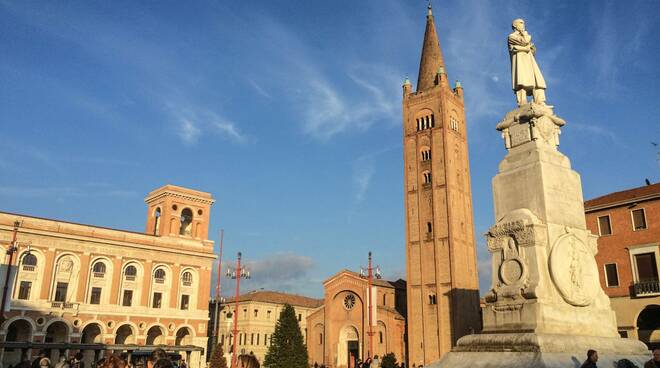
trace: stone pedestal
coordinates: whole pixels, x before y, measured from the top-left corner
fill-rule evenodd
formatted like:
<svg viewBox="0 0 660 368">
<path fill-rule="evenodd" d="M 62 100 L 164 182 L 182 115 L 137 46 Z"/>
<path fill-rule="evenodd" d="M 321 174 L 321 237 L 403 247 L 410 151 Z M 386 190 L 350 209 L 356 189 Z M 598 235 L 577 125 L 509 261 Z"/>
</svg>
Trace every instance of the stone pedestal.
<svg viewBox="0 0 660 368">
<path fill-rule="evenodd" d="M 486 234 L 488 247 L 492 257 L 492 285 L 483 310 L 483 333 L 462 337 L 455 348 L 433 367 L 460 367 L 464 366 L 493 367 L 505 366 L 546 367 L 578 367 L 585 360 L 587 349 L 599 350 L 599 366 L 613 366 L 609 363 L 628 358 L 639 366 L 650 357 L 645 345 L 639 341 L 619 338 L 615 317 L 608 298 L 600 286 L 595 256 L 597 252 L 597 237 L 586 229 L 580 174 L 571 169 L 569 159 L 558 150 L 560 130 L 565 124 L 548 106 L 530 103 L 509 112 L 497 126 L 503 137 L 508 153 L 499 166 L 499 172 L 493 180 L 494 204 L 496 223 Z"/>
</svg>

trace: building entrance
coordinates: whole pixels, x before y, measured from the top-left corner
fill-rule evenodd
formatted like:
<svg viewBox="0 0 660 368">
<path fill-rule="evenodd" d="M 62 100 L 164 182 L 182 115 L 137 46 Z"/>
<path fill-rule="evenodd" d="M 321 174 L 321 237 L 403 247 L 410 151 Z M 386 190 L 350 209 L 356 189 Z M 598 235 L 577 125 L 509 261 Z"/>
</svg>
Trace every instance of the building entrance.
<svg viewBox="0 0 660 368">
<path fill-rule="evenodd" d="M 359 358 L 359 344 L 357 340 L 347 341 L 347 348 L 349 360 L 347 366 L 351 368 L 355 368 L 356 366 L 357 359 Z"/>
</svg>

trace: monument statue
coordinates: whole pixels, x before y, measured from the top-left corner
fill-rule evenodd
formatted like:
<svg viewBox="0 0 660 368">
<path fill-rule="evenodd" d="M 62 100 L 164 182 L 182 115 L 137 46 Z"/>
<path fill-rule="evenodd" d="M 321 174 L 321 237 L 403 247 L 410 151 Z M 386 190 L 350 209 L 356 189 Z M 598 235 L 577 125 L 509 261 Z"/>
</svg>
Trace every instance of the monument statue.
<svg viewBox="0 0 660 368">
<path fill-rule="evenodd" d="M 506 153 L 492 182 L 495 223 L 485 234 L 491 258 L 492 282 L 482 310 L 483 330 L 479 333 L 461 337 L 451 351 L 429 368 L 456 368 L 461 367 L 482 368 L 552 368 L 579 367 L 582 358 L 589 349 L 598 350 L 600 366 L 613 367 L 625 359 L 641 367 L 649 358 L 648 348 L 641 341 L 619 337 L 615 314 L 610 305 L 610 300 L 601 287 L 595 256 L 598 251 L 597 236 L 590 232 L 586 225 L 580 175 L 571 166 L 570 160 L 558 149 L 561 130 L 568 124 L 554 113 L 553 107 L 544 103 L 545 82 L 534 59 L 534 47 L 521 19 L 513 21 L 514 32 L 508 37 L 511 56 L 513 87 L 520 105 L 507 113 L 495 128 L 501 133 Z M 526 96 L 531 91 L 535 100 L 528 103 Z"/>
<path fill-rule="evenodd" d="M 508 37 L 508 47 L 511 61 L 512 87 L 516 97 L 519 107 L 527 103 L 527 97 L 531 92 L 534 102 L 541 104 L 545 104 L 545 95 L 546 83 L 536 62 L 535 58 L 536 46 L 531 42 L 532 36 L 525 30 L 525 23 L 523 19 L 515 19 L 512 23 L 513 32 Z"/>
</svg>

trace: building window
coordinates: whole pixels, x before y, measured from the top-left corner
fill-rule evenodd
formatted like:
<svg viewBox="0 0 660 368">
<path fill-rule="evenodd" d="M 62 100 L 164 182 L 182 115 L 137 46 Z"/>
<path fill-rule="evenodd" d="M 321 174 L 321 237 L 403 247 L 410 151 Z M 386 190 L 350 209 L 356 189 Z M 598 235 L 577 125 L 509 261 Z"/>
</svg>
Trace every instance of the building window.
<svg viewBox="0 0 660 368">
<path fill-rule="evenodd" d="M 159 231 L 161 216 L 161 210 L 159 207 L 155 209 L 154 215 L 155 219 L 154 224 L 153 235 L 158 235 Z"/>
<path fill-rule="evenodd" d="M 429 304 L 434 305 L 438 304 L 437 303 L 437 298 L 435 294 L 430 294 L 429 297 Z"/>
<path fill-rule="evenodd" d="M 136 278 L 137 274 L 137 270 L 135 266 L 131 265 L 128 265 L 130 266 L 127 266 L 124 272 L 125 279 L 129 281 L 134 281 Z"/>
<path fill-rule="evenodd" d="M 95 278 L 103 278 L 105 275 L 106 271 L 106 267 L 105 263 L 99 261 L 94 264 L 92 270 Z"/>
<path fill-rule="evenodd" d="M 450 128 L 455 131 L 458 132 L 459 130 L 458 124 L 458 120 L 454 117 L 450 117 Z"/>
<path fill-rule="evenodd" d="M 247 319 L 247 309 L 243 309 L 243 318 L 246 319 Z"/>
<path fill-rule="evenodd" d="M 192 211 L 188 208 L 185 208 L 181 213 L 181 218 L 180 235 L 188 236 L 192 236 L 192 227 L 193 215 Z"/>
<path fill-rule="evenodd" d="M 165 281 L 166 273 L 164 269 L 160 268 L 154 272 L 154 278 L 156 283 L 158 283 L 163 284 Z"/>
<path fill-rule="evenodd" d="M 267 336 L 268 336 L 265 332 L 264 336 L 264 340 L 263 341 L 264 345 L 267 345 Z"/>
<path fill-rule="evenodd" d="M 124 290 L 123 295 L 122 302 L 122 306 L 130 306 L 132 305 L 132 301 L 133 291 L 131 290 Z"/>
<path fill-rule="evenodd" d="M 256 319 L 258 316 L 258 309 L 254 309 L 253 314 Z"/>
<path fill-rule="evenodd" d="M 28 253 L 23 257 L 22 262 L 22 270 L 25 271 L 35 271 L 37 264 L 37 258 L 34 254 Z"/>
<path fill-rule="evenodd" d="M 188 310 L 189 308 L 189 295 L 183 294 L 181 297 L 180 309 L 183 310 Z"/>
<path fill-rule="evenodd" d="M 431 222 L 427 222 L 427 233 L 432 233 L 432 224 Z"/>
<path fill-rule="evenodd" d="M 90 297 L 90 304 L 100 304 L 101 302 L 101 295 L 102 289 L 98 287 L 92 287 Z"/>
<path fill-rule="evenodd" d="M 618 274 L 617 265 L 614 263 L 610 264 L 605 264 L 605 268 L 606 284 L 609 287 L 618 287 L 619 285 Z"/>
<path fill-rule="evenodd" d="M 187 271 L 182 274 L 182 284 L 185 286 L 190 286 L 192 285 L 193 277 L 191 272 Z"/>
<path fill-rule="evenodd" d="M 322 345 L 323 343 L 323 334 L 321 333 L 319 333 L 319 345 Z"/>
<path fill-rule="evenodd" d="M 422 149 L 421 155 L 422 161 L 427 161 L 431 160 L 431 150 L 429 149 L 424 149 L 423 151 Z"/>
<path fill-rule="evenodd" d="M 646 229 L 647 227 L 644 209 L 636 209 L 631 211 L 633 223 L 633 227 L 635 231 L 640 230 Z"/>
<path fill-rule="evenodd" d="M 599 235 L 603 236 L 612 234 L 612 232 L 609 215 L 604 215 L 606 216 L 602 216 L 598 217 L 598 219 Z"/>
<path fill-rule="evenodd" d="M 153 293 L 152 308 L 161 308 L 162 298 L 162 293 L 158 292 Z"/>
<path fill-rule="evenodd" d="M 250 345 L 254 345 L 254 333 L 251 333 L 251 336 Z"/>
<path fill-rule="evenodd" d="M 424 184 L 430 184 L 432 180 L 431 172 L 427 171 L 425 172 L 423 172 L 423 180 Z"/>
<path fill-rule="evenodd" d="M 383 305 L 387 306 L 385 305 L 387 305 L 386 300 L 387 300 L 386 295 L 388 294 L 383 294 Z"/>
<path fill-rule="evenodd" d="M 267 319 L 270 319 L 271 317 L 271 312 L 269 309 L 267 312 Z"/>
<path fill-rule="evenodd" d="M 67 297 L 68 285 L 68 283 L 64 282 L 57 282 L 56 286 L 55 295 L 54 301 L 59 302 L 65 302 Z"/>
<path fill-rule="evenodd" d="M 257 339 L 256 340 L 256 342 L 257 347 L 260 343 L 260 335 L 258 332 L 256 335 Z"/>
<path fill-rule="evenodd" d="M 383 332 L 381 331 L 379 331 L 379 343 L 382 344 L 383 344 Z"/>
<path fill-rule="evenodd" d="M 655 253 L 644 253 L 634 255 L 636 266 L 637 271 L 638 281 L 642 282 L 649 281 L 658 281 L 658 272 L 657 265 L 655 257 Z"/>
<path fill-rule="evenodd" d="M 30 296 L 31 286 L 32 283 L 29 281 L 21 281 L 20 284 L 18 296 L 18 299 L 23 300 L 29 300 Z"/>
<path fill-rule="evenodd" d="M 622 330 L 618 331 L 618 332 L 621 338 L 628 338 L 628 332 L 624 330 Z"/>
<path fill-rule="evenodd" d="M 416 119 L 417 127 L 417 131 L 428 129 L 435 127 L 434 116 L 433 114 L 429 114 L 431 115 L 424 116 Z"/>
<path fill-rule="evenodd" d="M 298 314 L 298 321 L 302 321 L 302 314 Z"/>
</svg>

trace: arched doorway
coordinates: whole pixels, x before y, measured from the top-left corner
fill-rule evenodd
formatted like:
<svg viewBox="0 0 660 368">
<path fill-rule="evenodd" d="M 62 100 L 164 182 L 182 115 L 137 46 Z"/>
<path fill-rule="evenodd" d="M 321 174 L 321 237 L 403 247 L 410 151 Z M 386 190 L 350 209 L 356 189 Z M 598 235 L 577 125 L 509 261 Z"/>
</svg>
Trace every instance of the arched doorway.
<svg viewBox="0 0 660 368">
<path fill-rule="evenodd" d="M 342 328 L 340 332 L 337 353 L 338 351 L 338 367 L 354 367 L 354 361 L 361 357 L 358 329 L 351 325 L 347 325 Z"/>
<path fill-rule="evenodd" d="M 165 342 L 165 335 L 161 327 L 157 326 L 153 326 L 147 331 L 146 345 L 157 345 L 164 344 Z"/>
<path fill-rule="evenodd" d="M 46 331 L 45 342 L 48 343 L 64 343 L 68 341 L 69 329 L 65 322 L 59 321 L 55 321 L 48 326 Z"/>
<path fill-rule="evenodd" d="M 192 334 L 189 328 L 185 327 L 183 327 L 178 330 L 176 334 L 175 345 L 192 345 Z"/>
<path fill-rule="evenodd" d="M 638 339 L 642 341 L 651 349 L 656 347 L 660 347 L 660 305 L 649 305 L 644 308 L 637 318 Z"/>
<path fill-rule="evenodd" d="M 19 319 L 12 322 L 8 327 L 5 339 L 6 342 L 31 342 L 33 333 L 31 324 L 27 320 Z M 27 349 L 23 348 L 4 348 L 4 362 L 6 366 L 19 364 L 23 357 L 27 353 Z"/>
<path fill-rule="evenodd" d="M 117 329 L 116 334 L 115 340 L 115 344 L 135 344 L 135 335 L 132 327 L 128 324 L 124 324 Z"/>
<path fill-rule="evenodd" d="M 86 344 L 99 344 L 103 342 L 102 335 L 102 331 L 101 326 L 97 323 L 91 323 L 83 328 L 81 340 L 81 343 Z M 96 354 L 98 350 L 82 350 L 84 363 L 85 361 L 85 366 L 91 366 L 92 363 L 98 361 Z"/>
</svg>

